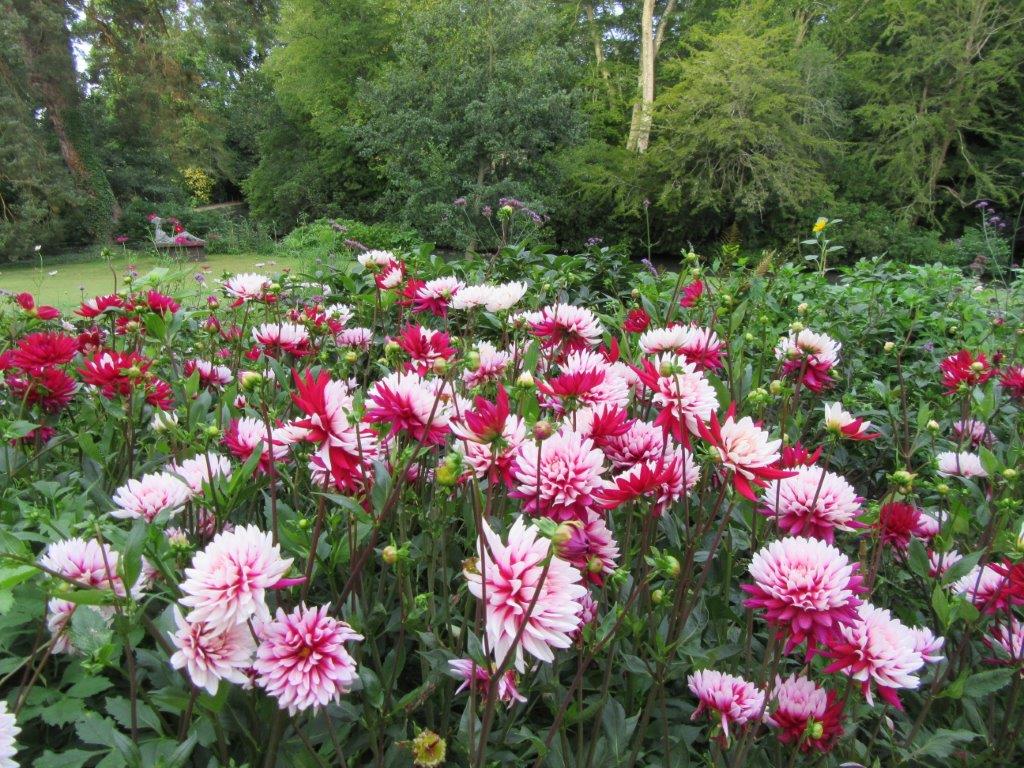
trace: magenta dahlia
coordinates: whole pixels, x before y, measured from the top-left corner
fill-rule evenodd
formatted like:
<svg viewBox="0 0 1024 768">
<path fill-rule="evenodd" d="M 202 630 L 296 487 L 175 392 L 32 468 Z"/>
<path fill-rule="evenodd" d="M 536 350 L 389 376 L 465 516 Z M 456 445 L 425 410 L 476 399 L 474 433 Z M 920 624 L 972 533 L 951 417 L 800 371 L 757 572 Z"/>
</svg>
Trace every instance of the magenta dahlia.
<svg viewBox="0 0 1024 768">
<path fill-rule="evenodd" d="M 763 713 L 765 702 L 764 692 L 758 689 L 754 684 L 740 677 L 708 669 L 696 671 L 688 677 L 688 688 L 699 699 L 699 704 L 690 719 L 697 719 L 705 710 L 720 722 L 724 738 L 728 739 L 730 723 L 738 726 L 759 718 Z"/>
</svg>

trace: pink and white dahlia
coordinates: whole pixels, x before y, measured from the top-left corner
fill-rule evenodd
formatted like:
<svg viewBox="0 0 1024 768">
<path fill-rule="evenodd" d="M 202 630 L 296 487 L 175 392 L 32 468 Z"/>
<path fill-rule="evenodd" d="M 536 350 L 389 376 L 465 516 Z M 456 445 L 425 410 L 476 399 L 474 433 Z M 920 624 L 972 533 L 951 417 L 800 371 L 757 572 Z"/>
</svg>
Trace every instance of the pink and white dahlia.
<svg viewBox="0 0 1024 768">
<path fill-rule="evenodd" d="M 566 304 L 557 304 L 544 307 L 540 312 L 540 317 L 531 323 L 531 333 L 541 340 L 542 347 L 546 349 L 558 348 L 564 354 L 600 345 L 603 334 L 603 327 L 595 314 L 587 308 Z"/>
<path fill-rule="evenodd" d="M 353 328 L 346 328 L 336 335 L 336 343 L 342 347 L 349 347 L 357 349 L 367 350 L 371 346 L 373 334 L 370 328 L 355 327 Z"/>
<path fill-rule="evenodd" d="M 596 506 L 595 493 L 603 487 L 604 462 L 602 452 L 595 448 L 592 440 L 581 437 L 579 433 L 569 429 L 563 429 L 542 442 L 526 441 L 519 447 L 512 469 L 512 478 L 516 485 L 510 496 L 525 500 L 524 510 L 532 516 L 544 516 L 559 521 L 583 518 L 587 510 Z"/>
<path fill-rule="evenodd" d="M 484 603 L 486 634 L 490 652 L 499 665 L 510 653 L 514 654 L 515 668 L 521 672 L 525 670 L 524 651 L 539 660 L 550 662 L 554 660 L 553 649 L 570 648 L 572 634 L 579 626 L 580 601 L 587 589 L 580 584 L 581 574 L 567 562 L 553 555 L 550 540 L 540 536 L 534 526 L 527 526 L 520 516 L 509 529 L 507 545 L 492 530 L 486 520 L 482 521 L 475 566 L 463 570 L 470 592 Z M 546 575 L 543 563 L 551 556 Z M 520 641 L 514 643 L 521 629 Z"/>
<path fill-rule="evenodd" d="M 200 384 L 211 389 L 221 389 L 232 382 L 234 377 L 231 371 L 228 367 L 216 364 L 210 361 L 198 358 L 185 361 L 183 368 L 184 377 L 190 377 L 193 373 L 198 372 Z"/>
<path fill-rule="evenodd" d="M 396 256 L 392 251 L 375 249 L 362 252 L 356 256 L 358 263 L 370 271 L 375 271 L 387 266 L 396 261 Z"/>
<path fill-rule="evenodd" d="M 455 356 L 455 351 L 450 345 L 450 338 L 448 334 L 413 324 L 409 324 L 394 340 L 398 345 L 409 357 L 406 369 L 415 371 L 422 376 L 432 370 L 438 361 L 447 361 Z"/>
<path fill-rule="evenodd" d="M 765 708 L 765 694 L 753 684 L 740 677 L 727 674 L 714 670 L 705 669 L 692 673 L 687 680 L 690 691 L 698 698 L 699 704 L 690 719 L 697 719 L 703 712 L 707 712 L 721 724 L 723 736 L 728 740 L 730 724 L 740 726 L 760 718 Z"/>
<path fill-rule="evenodd" d="M 1005 624 L 1000 621 L 995 623 L 989 630 L 988 634 L 982 638 L 983 643 L 997 655 L 989 660 L 993 663 L 1015 666 L 1024 666 L 1024 625 L 1011 613 L 1005 620 Z"/>
<path fill-rule="evenodd" d="M 378 289 L 383 291 L 396 289 L 401 285 L 405 275 L 405 264 L 401 261 L 394 261 L 389 264 L 381 268 L 379 272 L 374 276 L 375 283 Z"/>
<path fill-rule="evenodd" d="M 282 559 L 279 545 L 274 544 L 270 533 L 261 531 L 255 525 L 241 526 L 219 534 L 201 551 L 194 556 L 190 567 L 185 570 L 186 580 L 179 586 L 183 595 L 179 603 L 191 609 L 187 617 L 190 623 L 206 623 L 212 631 L 222 631 L 253 618 L 269 621 L 270 615 L 265 600 L 265 592 L 279 583 L 291 565 L 292 559 Z"/>
<path fill-rule="evenodd" d="M 192 491 L 187 484 L 170 472 L 146 474 L 140 479 L 129 479 L 126 484 L 118 488 L 113 497 L 116 509 L 110 513 L 112 517 L 126 519 L 143 519 L 151 523 L 160 514 L 166 512 L 171 515 L 178 514 L 192 495 Z"/>
<path fill-rule="evenodd" d="M 985 612 L 993 612 L 1009 605 L 1009 581 L 1003 569 L 990 563 L 982 567 L 976 566 L 952 584 L 951 588 L 954 593 L 963 596 L 976 607 Z"/>
<path fill-rule="evenodd" d="M 806 640 L 808 645 L 808 656 L 812 655 L 820 644 L 827 644 L 837 628 L 855 622 L 861 594 L 866 591 L 858 572 L 859 564 L 850 562 L 846 555 L 825 541 L 800 537 L 789 537 L 769 543 L 755 554 L 749 567 L 754 583 L 741 585 L 741 589 L 750 595 L 743 605 L 756 610 L 763 609 L 768 623 L 778 628 L 778 636 L 786 638 L 785 652 L 789 653 L 798 645 Z"/>
<path fill-rule="evenodd" d="M 309 609 L 303 604 L 287 614 L 279 607 L 274 620 L 260 626 L 260 641 L 254 666 L 258 685 L 277 700 L 281 709 L 287 709 L 292 715 L 312 707 L 314 712 L 320 707 L 340 700 L 341 695 L 348 692 L 358 678 L 356 662 L 343 645 L 347 642 L 364 640 L 349 625 L 328 615 L 329 605 Z"/>
<path fill-rule="evenodd" d="M 21 731 L 16 723 L 15 714 L 8 713 L 6 701 L 0 701 L 0 768 L 18 768 L 17 762 L 13 759 L 18 749 L 15 739 Z"/>
<path fill-rule="evenodd" d="M 825 414 L 824 422 L 826 430 L 846 438 L 854 440 L 870 440 L 878 438 L 881 434 L 870 432 L 871 422 L 856 418 L 843 409 L 840 403 L 836 402 L 824 406 Z"/>
<path fill-rule="evenodd" d="M 265 348 L 266 354 L 287 353 L 300 358 L 311 353 L 309 332 L 304 326 L 288 322 L 279 323 L 265 323 L 253 328 L 252 333 L 254 340 Z"/>
<path fill-rule="evenodd" d="M 643 368 L 634 369 L 644 385 L 654 393 L 653 402 L 660 412 L 653 424 L 660 427 L 666 435 L 670 434 L 678 441 L 688 446 L 690 434 L 698 434 L 701 423 L 710 418 L 719 405 L 715 390 L 704 374 L 697 370 L 696 366 L 675 355 L 669 354 L 661 356 L 654 365 L 648 360 L 643 361 Z"/>
<path fill-rule="evenodd" d="M 956 420 L 953 425 L 952 434 L 954 441 L 959 442 L 963 441 L 965 438 L 969 440 L 971 445 L 976 448 L 980 446 L 992 446 L 996 441 L 995 437 L 986 423 L 975 419 Z"/>
<path fill-rule="evenodd" d="M 488 312 L 496 313 L 509 310 L 519 302 L 525 294 L 527 289 L 526 282 L 513 281 L 490 287 L 485 306 Z"/>
<path fill-rule="evenodd" d="M 475 689 L 479 698 L 483 699 L 488 695 L 494 671 L 490 666 L 481 666 L 471 659 L 456 659 L 448 662 L 456 678 L 462 681 L 455 694 L 458 694 L 466 690 Z M 499 678 L 496 693 L 497 700 L 504 702 L 511 708 L 516 702 L 524 703 L 528 700 L 521 695 L 517 687 L 515 671 L 509 669 Z"/>
<path fill-rule="evenodd" d="M 861 683 L 861 688 L 869 705 L 873 705 L 871 683 L 876 684 L 880 697 L 898 709 L 903 709 L 897 694 L 897 689 L 916 689 L 919 684 L 918 672 L 924 665 L 924 659 L 916 647 L 913 631 L 893 617 L 889 611 L 863 602 L 857 609 L 856 621 L 848 624 L 840 624 L 824 652 L 833 662 L 825 669 L 826 673 L 840 672 Z"/>
<path fill-rule="evenodd" d="M 412 439 L 425 444 L 436 445 L 443 443 L 449 430 L 451 410 L 421 377 L 413 373 L 392 373 L 374 384 L 369 390 L 366 405 L 365 420 L 369 423 L 380 423 L 391 426 L 388 434 L 395 435 L 406 432 Z"/>
<path fill-rule="evenodd" d="M 430 312 L 436 316 L 443 317 L 447 315 L 449 305 L 453 299 L 461 290 L 464 286 L 463 282 L 452 276 L 446 276 L 427 281 L 417 290 L 413 301 L 413 310 L 417 312 Z"/>
<path fill-rule="evenodd" d="M 273 428 L 268 435 L 267 424 L 257 418 L 249 417 L 242 417 L 231 422 L 223 437 L 224 444 L 234 456 L 244 462 L 258 450 L 260 457 L 257 467 L 257 473 L 269 474 L 274 463 L 284 461 L 288 456 L 290 441 L 283 439 L 285 437 L 280 428 Z M 269 442 L 272 446 L 272 451 L 266 450 Z"/>
<path fill-rule="evenodd" d="M 941 652 L 946 638 L 935 636 L 931 629 L 924 627 L 912 627 L 910 630 L 914 639 L 914 649 L 919 653 L 926 664 L 934 664 L 942 661 L 944 657 Z"/>
<path fill-rule="evenodd" d="M 791 535 L 818 538 L 832 544 L 836 531 L 852 531 L 865 525 L 856 520 L 861 511 L 863 499 L 857 495 L 852 486 L 841 476 L 814 466 L 798 468 L 793 476 L 773 481 L 768 485 L 761 499 L 762 505 L 758 510 L 764 515 L 774 519 L 782 530 Z"/>
<path fill-rule="evenodd" d="M 962 557 L 957 550 L 951 550 L 947 552 L 941 552 L 933 551 L 929 553 L 929 576 L 932 578 L 937 578 L 943 575 L 956 563 L 960 561 Z"/>
<path fill-rule="evenodd" d="M 616 470 L 622 470 L 641 462 L 654 461 L 665 452 L 665 437 L 663 431 L 651 423 L 640 420 L 634 420 L 623 434 L 610 437 L 601 448 Z"/>
<path fill-rule="evenodd" d="M 883 542 L 902 552 L 907 549 L 912 538 L 927 540 L 937 532 L 937 522 L 913 504 L 905 501 L 894 501 L 881 505 L 878 520 L 875 526 Z"/>
<path fill-rule="evenodd" d="M 118 573 L 119 561 L 119 553 L 106 544 L 101 544 L 95 540 L 84 540 L 78 537 L 51 543 L 44 551 L 39 561 L 42 566 L 67 578 L 91 588 L 111 590 L 120 597 L 126 597 L 125 587 Z"/>
<path fill-rule="evenodd" d="M 824 689 L 803 675 L 792 674 L 786 679 L 777 676 L 771 698 L 775 705 L 771 713 L 765 716 L 765 720 L 769 725 L 778 729 L 778 739 L 786 744 L 799 744 L 799 750 L 806 753 L 812 751 L 827 752 L 832 749 L 843 732 L 842 721 L 843 705 L 834 692 Z"/>
<path fill-rule="evenodd" d="M 966 452 L 942 452 L 937 455 L 938 471 L 939 475 L 947 477 L 956 476 L 968 478 L 979 477 L 987 477 L 988 473 L 982 466 L 980 458 L 977 454 Z"/>
<path fill-rule="evenodd" d="M 749 417 L 735 420 L 734 403 L 729 407 L 726 420 L 720 423 L 716 414 L 712 412 L 709 425 L 698 421 L 698 429 L 702 437 L 717 453 L 721 466 L 732 471 L 732 481 L 737 492 L 752 501 L 757 501 L 752 486 L 764 488 L 770 481 L 791 477 L 795 472 L 775 468 L 780 459 L 779 449 L 782 441 L 778 438 L 774 440 Z"/>
<path fill-rule="evenodd" d="M 223 288 L 226 294 L 236 299 L 234 306 L 238 306 L 245 302 L 264 298 L 270 290 L 272 282 L 269 277 L 254 273 L 241 273 L 232 276 L 224 281 Z"/>
<path fill-rule="evenodd" d="M 671 353 L 675 354 L 682 345 L 686 337 L 686 327 L 682 325 L 674 325 L 669 327 L 649 329 L 642 334 L 638 341 L 639 347 L 645 354 L 654 355 L 665 353 Z"/>
<path fill-rule="evenodd" d="M 202 493 L 204 485 L 210 483 L 214 477 L 230 478 L 232 470 L 230 460 L 216 453 L 211 452 L 204 454 L 200 454 L 179 463 L 173 462 L 167 465 L 166 471 L 182 479 L 194 495 Z"/>
<path fill-rule="evenodd" d="M 603 585 L 604 575 L 614 572 L 619 554 L 618 546 L 602 515 L 595 511 L 589 510 L 585 519 L 569 521 L 558 531 L 568 537 L 563 540 L 559 539 L 556 544 L 556 554 L 581 571 L 585 578 L 596 585 Z"/>
<path fill-rule="evenodd" d="M 500 481 L 510 485 L 514 482 L 512 475 L 512 471 L 519 448 L 526 439 L 526 428 L 523 419 L 518 416 L 507 416 L 502 423 L 500 435 L 495 439 L 483 440 L 484 435 L 474 434 L 461 425 L 453 425 L 453 432 L 460 438 L 455 447 L 457 451 L 461 452 L 477 477 L 495 482 Z"/>
<path fill-rule="evenodd" d="M 176 650 L 169 662 L 174 669 L 185 669 L 190 679 L 194 685 L 207 691 L 211 696 L 216 694 L 220 680 L 224 680 L 238 684 L 245 684 L 249 680 L 246 671 L 252 664 L 255 643 L 248 625 L 243 623 L 213 631 L 205 622 L 187 622 L 176 605 L 173 612 L 178 630 L 171 635 L 171 641 Z"/>
<path fill-rule="evenodd" d="M 798 332 L 791 332 L 788 336 L 781 339 L 775 350 L 775 357 L 782 362 L 783 375 L 797 378 L 812 392 L 819 393 L 832 383 L 831 371 L 839 362 L 841 344 L 825 334 L 816 333 L 808 329 L 804 329 Z"/>
<path fill-rule="evenodd" d="M 469 389 L 490 381 L 496 381 L 502 378 L 508 365 L 511 361 L 512 357 L 509 352 L 497 349 L 493 344 L 485 341 L 478 343 L 470 353 L 470 361 L 467 365 L 467 369 L 462 373 L 462 379 Z"/>
<path fill-rule="evenodd" d="M 679 446 L 673 446 L 657 458 L 638 463 L 616 475 L 608 482 L 600 494 L 602 507 L 612 509 L 641 498 L 652 500 L 650 514 L 659 518 L 668 507 L 692 489 L 699 480 L 700 472 L 691 452 Z"/>
</svg>

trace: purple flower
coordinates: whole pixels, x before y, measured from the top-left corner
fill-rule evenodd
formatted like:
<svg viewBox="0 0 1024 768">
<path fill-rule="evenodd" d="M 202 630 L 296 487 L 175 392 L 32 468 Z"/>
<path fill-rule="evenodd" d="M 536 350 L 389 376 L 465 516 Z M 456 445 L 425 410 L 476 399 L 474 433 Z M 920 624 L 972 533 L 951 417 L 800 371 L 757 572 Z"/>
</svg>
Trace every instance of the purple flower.
<svg viewBox="0 0 1024 768">
<path fill-rule="evenodd" d="M 204 285 L 206 281 L 205 275 L 201 273 L 196 273 L 194 276 L 195 282 L 200 285 Z"/>
<path fill-rule="evenodd" d="M 655 266 L 649 259 L 645 258 L 640 261 L 648 270 L 653 276 L 658 276 L 657 268 Z"/>
<path fill-rule="evenodd" d="M 585 247 L 597 247 L 603 243 L 603 238 L 596 236 L 592 236 L 585 241 Z"/>
<path fill-rule="evenodd" d="M 486 218 L 490 219 L 493 213 L 491 206 L 485 205 L 481 210 L 482 215 Z"/>
<path fill-rule="evenodd" d="M 453 201 L 453 205 L 461 208 L 466 207 L 467 201 L 465 197 L 458 197 Z"/>
</svg>

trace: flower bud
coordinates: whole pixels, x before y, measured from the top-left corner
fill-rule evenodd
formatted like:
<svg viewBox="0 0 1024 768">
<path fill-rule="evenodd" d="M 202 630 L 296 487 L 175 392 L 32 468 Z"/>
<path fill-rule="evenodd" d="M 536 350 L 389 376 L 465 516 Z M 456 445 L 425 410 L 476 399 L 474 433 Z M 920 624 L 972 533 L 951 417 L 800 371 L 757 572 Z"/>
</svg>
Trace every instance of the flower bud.
<svg viewBox="0 0 1024 768">
<path fill-rule="evenodd" d="M 253 371 L 244 371 L 239 374 L 239 382 L 242 389 L 247 390 L 255 389 L 262 382 L 263 377 L 260 373 Z"/>
<path fill-rule="evenodd" d="M 358 360 L 358 354 L 354 351 L 348 351 L 344 357 L 345 361 L 349 364 L 355 364 Z"/>
<path fill-rule="evenodd" d="M 398 562 L 400 555 L 399 549 L 393 545 L 386 545 L 381 552 L 381 558 L 384 563 L 388 565 L 393 565 Z"/>
<path fill-rule="evenodd" d="M 806 302 L 802 302 L 798 305 L 797 310 L 798 314 L 802 315 L 806 313 L 809 307 L 809 306 Z"/>
<path fill-rule="evenodd" d="M 794 321 L 789 327 L 791 332 L 798 333 L 805 329 L 805 327 L 802 323 L 798 321 Z"/>
<path fill-rule="evenodd" d="M 699 255 L 692 251 L 685 253 L 685 260 L 692 263 L 699 261 Z"/>
<path fill-rule="evenodd" d="M 892 352 L 895 347 L 895 343 L 891 341 L 887 341 L 883 346 L 883 350 L 887 353 Z"/>
<path fill-rule="evenodd" d="M 744 336 L 745 341 L 749 343 L 754 341 L 755 340 L 755 336 L 751 333 L 745 333 Z"/>
<path fill-rule="evenodd" d="M 534 438 L 538 440 L 544 440 L 551 436 L 555 432 L 553 425 L 549 422 L 545 420 L 539 420 L 534 424 L 533 431 Z"/>
<path fill-rule="evenodd" d="M 558 525 L 554 533 L 551 537 L 552 542 L 557 546 L 561 546 L 569 542 L 572 538 L 574 532 L 572 524 L 567 523 L 563 523 Z"/>
<path fill-rule="evenodd" d="M 781 394 L 783 390 L 783 382 L 777 379 L 770 382 L 769 387 L 769 392 L 773 395 L 777 396 Z"/>
<path fill-rule="evenodd" d="M 971 363 L 970 368 L 973 372 L 977 373 L 981 373 L 984 369 L 984 364 L 979 361 L 974 361 L 976 362 Z"/>
<path fill-rule="evenodd" d="M 390 356 L 397 355 L 401 351 L 401 347 L 397 342 L 393 340 L 389 340 L 384 346 L 384 351 L 386 356 Z"/>
<path fill-rule="evenodd" d="M 933 433 L 937 433 L 939 431 L 940 427 L 939 423 L 934 420 L 929 420 L 926 426 L 929 431 Z"/>
<path fill-rule="evenodd" d="M 950 492 L 950 488 L 948 484 L 944 483 L 938 483 L 935 488 L 936 492 L 942 495 L 946 495 Z"/>
<path fill-rule="evenodd" d="M 1008 467 L 1002 470 L 1002 475 L 1004 479 L 1010 482 L 1014 481 L 1018 477 L 1018 473 L 1016 469 Z"/>
<path fill-rule="evenodd" d="M 478 351 L 474 350 L 467 355 L 466 362 L 466 366 L 469 371 L 477 371 L 480 367 L 480 356 Z"/>
<path fill-rule="evenodd" d="M 533 388 L 535 385 L 534 379 L 532 375 L 529 371 L 525 371 L 520 374 L 516 381 L 516 385 L 523 388 Z"/>
<path fill-rule="evenodd" d="M 809 739 L 816 740 L 821 738 L 824 732 L 824 727 L 822 722 L 817 720 L 812 720 L 808 723 L 807 730 L 807 735 Z"/>
<path fill-rule="evenodd" d="M 660 605 L 664 601 L 665 593 L 663 589 L 655 589 L 651 594 L 651 600 L 654 605 Z"/>
<path fill-rule="evenodd" d="M 448 361 L 443 358 L 438 358 L 434 360 L 432 368 L 434 372 L 439 375 L 443 375 L 448 369 Z"/>
<path fill-rule="evenodd" d="M 663 571 L 667 576 L 677 579 L 681 571 L 681 566 L 677 558 L 671 555 L 664 555 L 660 564 Z"/>
<path fill-rule="evenodd" d="M 298 518 L 297 525 L 299 529 L 304 531 L 309 529 L 311 525 L 310 519 L 306 518 Z"/>
<path fill-rule="evenodd" d="M 216 425 L 210 424 L 205 429 L 205 435 L 212 439 L 216 439 L 220 437 L 221 431 Z"/>
<path fill-rule="evenodd" d="M 589 558 L 587 562 L 587 571 L 592 574 L 597 574 L 602 572 L 604 568 L 604 562 L 596 555 Z"/>
</svg>

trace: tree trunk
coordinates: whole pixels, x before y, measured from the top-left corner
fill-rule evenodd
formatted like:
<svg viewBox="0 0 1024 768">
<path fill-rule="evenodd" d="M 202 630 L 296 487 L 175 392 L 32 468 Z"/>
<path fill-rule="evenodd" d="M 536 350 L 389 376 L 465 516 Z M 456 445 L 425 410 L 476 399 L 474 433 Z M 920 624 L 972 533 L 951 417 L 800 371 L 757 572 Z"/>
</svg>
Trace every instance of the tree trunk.
<svg viewBox="0 0 1024 768">
<path fill-rule="evenodd" d="M 589 3 L 585 5 L 585 11 L 592 40 L 595 58 L 596 67 L 600 76 L 604 82 L 608 93 L 609 104 L 613 103 L 615 92 L 610 77 L 610 73 L 606 64 L 604 53 L 602 36 L 597 26 L 596 21 L 593 4 Z"/>
<path fill-rule="evenodd" d="M 634 103 L 629 136 L 627 142 L 627 149 L 641 153 L 648 149 L 653 110 L 655 77 L 654 64 L 655 57 L 654 14 L 656 0 L 644 0 L 642 9 L 641 26 L 639 68 L 637 99 Z"/>
</svg>

